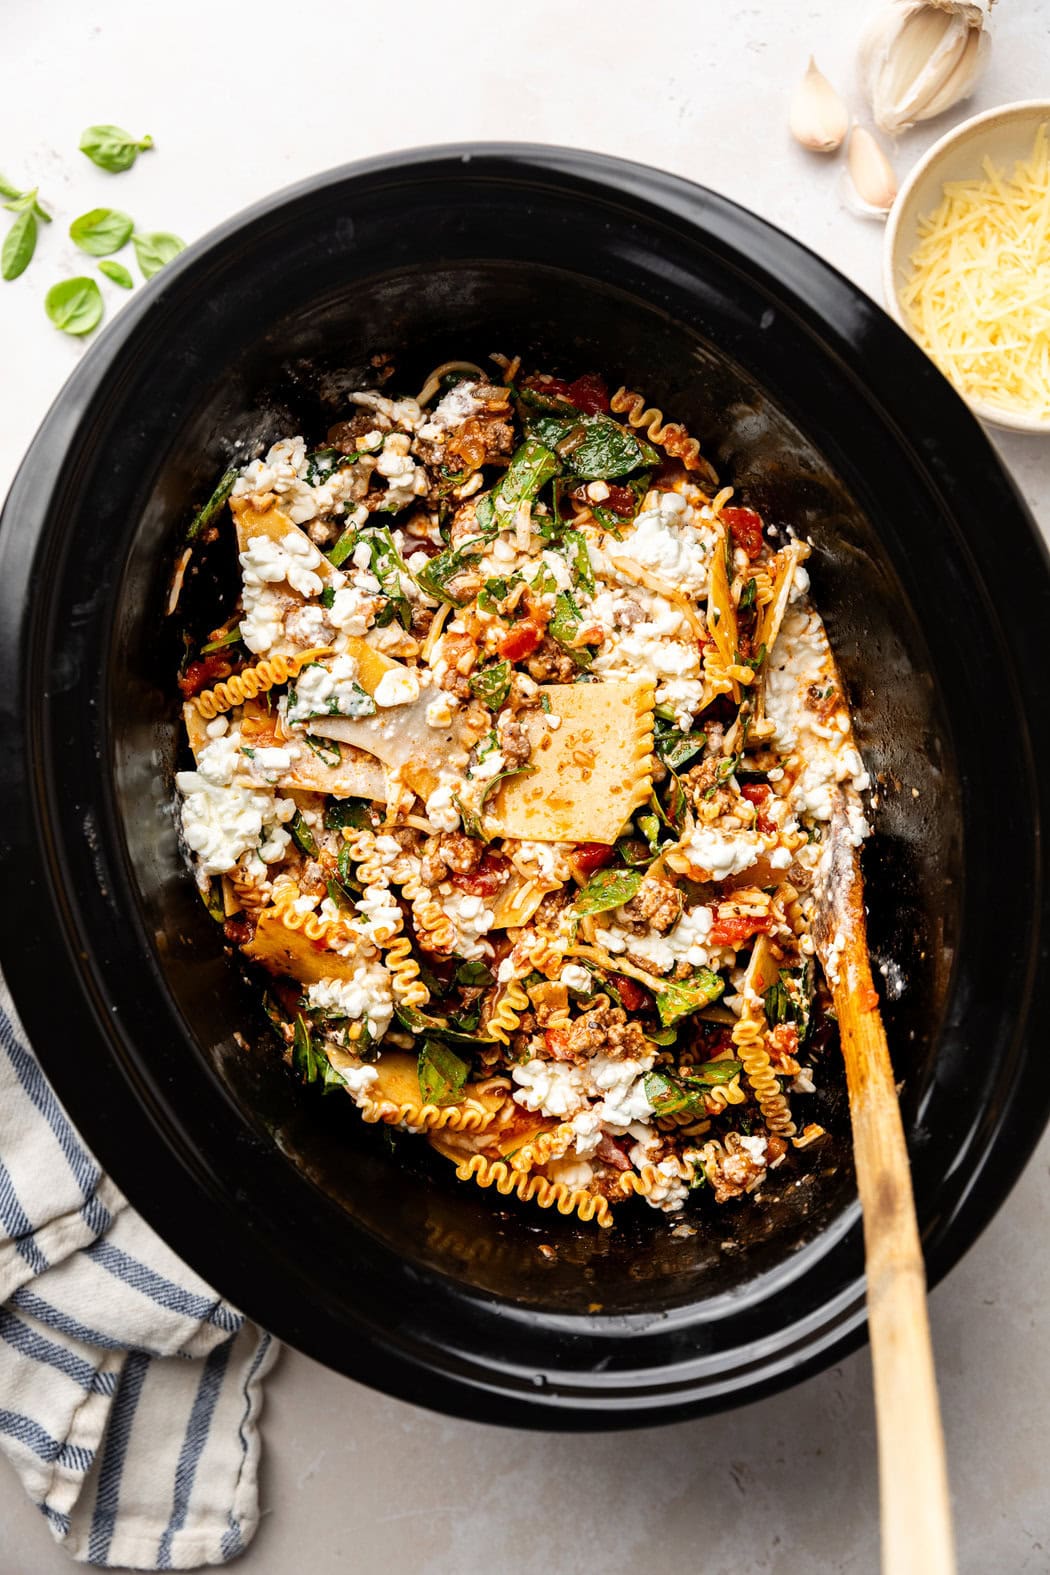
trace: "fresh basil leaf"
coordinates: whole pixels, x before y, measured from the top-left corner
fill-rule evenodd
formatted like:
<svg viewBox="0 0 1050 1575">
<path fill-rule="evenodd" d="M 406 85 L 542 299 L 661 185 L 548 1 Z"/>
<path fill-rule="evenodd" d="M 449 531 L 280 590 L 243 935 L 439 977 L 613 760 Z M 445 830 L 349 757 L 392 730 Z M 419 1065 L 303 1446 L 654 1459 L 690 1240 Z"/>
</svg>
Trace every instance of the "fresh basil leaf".
<svg viewBox="0 0 1050 1575">
<path fill-rule="evenodd" d="M 594 872 L 587 884 L 578 894 L 574 905 L 577 915 L 584 916 L 605 912 L 622 906 L 636 895 L 643 878 L 643 872 L 639 870 L 616 870 L 605 869 Z"/>
<path fill-rule="evenodd" d="M 306 821 L 301 811 L 297 809 L 288 825 L 288 829 L 295 843 L 306 856 L 316 858 L 318 854 L 318 845 L 311 828 Z"/>
<path fill-rule="evenodd" d="M 136 233 L 131 237 L 139 267 L 145 280 L 149 280 L 185 248 L 185 244 L 179 237 L 167 232 L 154 232 L 146 234 Z"/>
<path fill-rule="evenodd" d="M 6 199 L 11 199 L 16 200 L 22 197 L 24 194 L 0 173 L 0 195 Z"/>
<path fill-rule="evenodd" d="M 643 1089 L 656 1117 L 663 1117 L 684 1113 L 699 1115 L 705 1113 L 702 1096 L 685 1088 L 671 1077 L 661 1072 L 651 1071 L 643 1077 Z"/>
<path fill-rule="evenodd" d="M 34 254 L 38 234 L 36 219 L 32 211 L 23 211 L 13 222 L 4 240 L 0 260 L 0 274 L 5 281 L 12 281 L 24 272 Z"/>
<path fill-rule="evenodd" d="M 129 290 L 133 288 L 133 278 L 128 269 L 122 264 L 114 260 L 110 259 L 99 262 L 98 266 L 101 273 L 121 288 Z"/>
<path fill-rule="evenodd" d="M 324 825 L 326 829 L 337 830 L 345 828 L 360 829 L 370 829 L 372 825 L 369 801 L 359 798 L 329 799 L 325 805 L 324 816 Z"/>
<path fill-rule="evenodd" d="M 468 681 L 471 693 L 493 711 L 498 711 L 505 701 L 509 692 L 511 680 L 511 663 L 505 659 L 471 675 Z"/>
<path fill-rule="evenodd" d="M 418 1077 L 421 1096 L 424 1103 L 442 1107 L 457 1103 L 469 1072 L 469 1063 L 461 1058 L 446 1045 L 437 1040 L 427 1039 L 423 1043 L 418 1060 Z"/>
<path fill-rule="evenodd" d="M 226 503 L 239 474 L 236 468 L 231 467 L 225 471 L 207 501 L 195 516 L 187 530 L 185 539 L 190 542 L 197 538 L 212 521 Z"/>
<path fill-rule="evenodd" d="M 306 732 L 302 739 L 324 765 L 330 768 L 337 768 L 341 763 L 342 758 L 340 745 L 337 741 L 324 739 Z"/>
<path fill-rule="evenodd" d="M 93 330 L 102 319 L 104 308 L 101 293 L 95 280 L 82 276 L 61 281 L 50 289 L 45 298 L 45 311 L 56 328 L 75 336 L 85 335 Z"/>
<path fill-rule="evenodd" d="M 709 1005 L 723 994 L 725 986 L 723 980 L 710 969 L 700 968 L 688 979 L 669 983 L 656 997 L 656 1005 L 661 1024 L 667 1026 L 676 1022 L 681 1018 Z"/>
<path fill-rule="evenodd" d="M 123 172 L 133 165 L 139 152 L 153 148 L 153 138 L 148 135 L 138 140 L 121 128 L 109 124 L 89 126 L 81 135 L 79 149 L 99 167 L 111 173 Z"/>
<path fill-rule="evenodd" d="M 683 1069 L 681 1075 L 686 1083 L 696 1083 L 703 1086 L 714 1086 L 730 1082 L 742 1069 L 743 1065 L 741 1061 L 731 1058 L 724 1058 Z"/>
<path fill-rule="evenodd" d="M 121 249 L 131 237 L 134 227 L 134 222 L 129 215 L 119 210 L 107 208 L 95 208 L 76 218 L 70 225 L 70 236 L 79 249 L 95 257 L 105 257 Z"/>
<path fill-rule="evenodd" d="M 454 977 L 456 984 L 468 988 L 487 988 L 495 982 L 495 976 L 485 963 L 478 961 L 469 961 L 461 964 L 457 969 Z"/>
</svg>

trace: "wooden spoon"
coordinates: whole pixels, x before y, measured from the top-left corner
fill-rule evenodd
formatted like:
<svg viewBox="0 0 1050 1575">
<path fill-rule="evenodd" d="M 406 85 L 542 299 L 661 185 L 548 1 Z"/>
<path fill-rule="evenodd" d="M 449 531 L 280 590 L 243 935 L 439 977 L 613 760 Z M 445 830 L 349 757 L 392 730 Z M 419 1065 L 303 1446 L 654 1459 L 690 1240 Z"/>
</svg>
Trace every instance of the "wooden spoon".
<svg viewBox="0 0 1050 1575">
<path fill-rule="evenodd" d="M 883 1575 L 954 1575 L 955 1561 L 945 1454 L 927 1311 L 925 1275 L 906 1146 L 892 1067 L 871 973 L 858 849 L 851 822 L 862 810 L 854 791 L 840 786 L 814 887 L 813 939 L 830 986 L 839 1023 L 851 1113 L 856 1176 L 863 1215 L 869 1330 L 873 1364 L 878 1442 Z"/>
</svg>

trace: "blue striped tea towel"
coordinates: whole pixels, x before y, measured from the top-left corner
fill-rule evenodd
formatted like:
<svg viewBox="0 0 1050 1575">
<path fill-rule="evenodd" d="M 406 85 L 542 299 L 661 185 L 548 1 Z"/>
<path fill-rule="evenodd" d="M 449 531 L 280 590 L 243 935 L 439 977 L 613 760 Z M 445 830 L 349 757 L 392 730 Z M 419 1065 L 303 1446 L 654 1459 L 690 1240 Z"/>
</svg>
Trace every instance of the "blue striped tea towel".
<svg viewBox="0 0 1050 1575">
<path fill-rule="evenodd" d="M 27 1043 L 0 977 L 0 1446 L 54 1534 L 77 1560 L 105 1567 L 180 1569 L 225 1562 L 243 1550 L 258 1525 L 258 1429 L 262 1378 L 276 1357 L 276 1343 L 217 1295 L 176 1257 L 129 1206 L 86 1149 L 58 1102 Z"/>
</svg>

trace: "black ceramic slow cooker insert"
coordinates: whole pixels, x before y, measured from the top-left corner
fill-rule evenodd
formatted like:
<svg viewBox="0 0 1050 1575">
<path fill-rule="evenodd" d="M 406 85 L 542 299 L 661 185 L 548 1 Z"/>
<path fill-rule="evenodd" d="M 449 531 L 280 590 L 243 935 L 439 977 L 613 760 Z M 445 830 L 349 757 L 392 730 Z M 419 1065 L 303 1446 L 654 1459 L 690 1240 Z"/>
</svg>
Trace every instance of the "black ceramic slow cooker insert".
<svg viewBox="0 0 1050 1575">
<path fill-rule="evenodd" d="M 756 1201 L 695 1215 L 693 1236 L 639 1204 L 605 1232 L 466 1187 L 425 1145 L 364 1127 L 348 1100 L 319 1100 L 295 1085 L 179 854 L 172 781 L 180 753 L 175 637 L 163 609 L 179 534 L 227 464 L 292 431 L 320 436 L 379 351 L 395 355 L 398 386 L 411 391 L 438 361 L 520 353 L 531 366 L 625 381 L 688 425 L 741 499 L 813 540 L 813 586 L 854 704 L 860 744 L 877 785 L 877 840 L 866 858 L 873 946 L 882 977 L 931 1279 L 953 1265 L 1002 1201 L 1047 1120 L 1050 1080 L 1035 1003 L 1047 1001 L 1045 663 L 1039 636 L 1050 624 L 1050 578 L 1034 525 L 974 419 L 921 352 L 864 296 L 796 242 L 711 192 L 645 168 L 574 151 L 509 146 L 441 149 L 384 157 L 319 176 L 248 211 L 189 250 L 122 311 L 59 396 L 13 485 L 0 534 L 2 964 L 47 1074 L 89 1143 L 137 1208 L 205 1278 L 275 1333 L 337 1369 L 394 1394 L 458 1414 L 526 1425 L 598 1427 L 672 1419 L 750 1399 L 837 1360 L 864 1332 L 862 1247 L 842 1091 L 830 1085 L 816 1114 L 832 1137 L 802 1165 L 776 1171 Z"/>
</svg>

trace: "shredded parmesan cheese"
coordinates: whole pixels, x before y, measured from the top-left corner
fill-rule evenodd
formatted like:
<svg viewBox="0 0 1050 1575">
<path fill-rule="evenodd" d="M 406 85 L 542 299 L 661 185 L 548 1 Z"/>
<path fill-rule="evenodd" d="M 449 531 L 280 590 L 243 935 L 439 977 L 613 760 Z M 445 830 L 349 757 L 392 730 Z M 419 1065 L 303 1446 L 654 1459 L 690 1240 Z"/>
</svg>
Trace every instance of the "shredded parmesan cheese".
<svg viewBox="0 0 1050 1575">
<path fill-rule="evenodd" d="M 1019 161 L 1009 179 L 985 158 L 985 179 L 946 183 L 941 205 L 919 225 L 920 245 L 912 257 L 913 273 L 901 297 L 918 340 L 961 393 L 995 406 L 1018 408 L 1040 418 L 1050 418 L 1050 150 L 1046 123 L 1039 128 L 1030 159 Z"/>
</svg>

